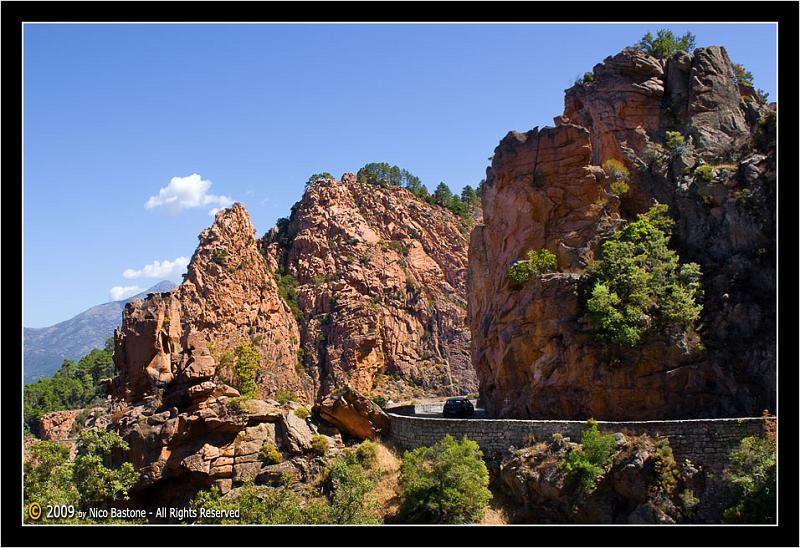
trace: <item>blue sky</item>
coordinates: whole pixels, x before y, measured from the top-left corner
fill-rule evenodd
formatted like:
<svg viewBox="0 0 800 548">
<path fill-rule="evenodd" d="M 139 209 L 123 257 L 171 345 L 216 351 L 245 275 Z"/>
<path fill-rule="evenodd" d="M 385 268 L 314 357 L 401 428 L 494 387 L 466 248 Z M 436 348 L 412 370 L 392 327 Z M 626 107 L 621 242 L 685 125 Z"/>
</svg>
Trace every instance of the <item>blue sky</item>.
<svg viewBox="0 0 800 548">
<path fill-rule="evenodd" d="M 152 285 L 164 277 L 177 281 L 195 248 L 199 232 L 213 221 L 208 212 L 233 200 L 245 203 L 260 236 L 300 198 L 308 175 L 326 170 L 337 176 L 373 161 L 396 164 L 419 176 L 431 190 L 441 180 L 455 190 L 482 180 L 495 146 L 507 132 L 547 125 L 563 110 L 563 92 L 575 78 L 648 32 L 667 27 L 680 34 L 688 30 L 697 36 L 697 46 L 724 45 L 732 59 L 752 71 L 756 85 L 776 99 L 776 38 L 774 25 L 652 25 L 25 25 L 24 36 L 24 326 L 41 327 L 67 319 L 89 307 Z M 198 206 L 178 210 L 175 203 Z"/>
</svg>

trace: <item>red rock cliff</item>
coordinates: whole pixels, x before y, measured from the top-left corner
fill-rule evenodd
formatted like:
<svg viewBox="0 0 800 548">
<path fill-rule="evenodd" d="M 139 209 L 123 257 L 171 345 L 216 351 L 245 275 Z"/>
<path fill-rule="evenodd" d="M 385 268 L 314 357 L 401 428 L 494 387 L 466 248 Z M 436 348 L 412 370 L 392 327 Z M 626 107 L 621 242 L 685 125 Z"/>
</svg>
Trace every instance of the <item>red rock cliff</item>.
<svg viewBox="0 0 800 548">
<path fill-rule="evenodd" d="M 554 418 L 643 419 L 756 414 L 775 402 L 774 135 L 774 111 L 737 87 L 730 59 L 723 48 L 709 47 L 663 60 L 629 49 L 594 67 L 594 81 L 578 84 L 566 92 L 565 113 L 556 119 L 558 127 L 505 136 L 496 150 L 483 195 L 484 223 L 472 231 L 469 259 L 469 296 L 473 362 L 487 409 L 500 416 Z M 586 267 L 595 258 L 600 243 L 620 224 L 655 201 L 668 204 L 677 224 L 672 243 L 684 261 L 698 262 L 703 270 L 704 309 L 699 341 L 656 334 L 612 366 L 592 338 L 585 309 Z M 507 279 L 508 267 L 530 249 L 544 247 L 558 254 L 559 272 L 542 276 L 517 289 Z M 623 161 L 630 172 L 630 190 L 620 200 L 610 193 L 601 164 L 611 158 Z M 671 152 L 653 145 L 664 143 L 666 131 L 680 131 L 687 142 Z M 708 183 L 692 173 L 701 162 L 714 166 L 715 181 Z"/>
</svg>

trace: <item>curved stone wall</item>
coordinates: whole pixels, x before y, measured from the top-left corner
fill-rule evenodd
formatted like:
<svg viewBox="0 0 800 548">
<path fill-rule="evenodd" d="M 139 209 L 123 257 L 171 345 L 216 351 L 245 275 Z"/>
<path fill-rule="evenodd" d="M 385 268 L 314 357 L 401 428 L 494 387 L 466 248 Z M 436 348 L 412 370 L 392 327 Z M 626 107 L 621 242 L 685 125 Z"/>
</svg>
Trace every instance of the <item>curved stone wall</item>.
<svg viewBox="0 0 800 548">
<path fill-rule="evenodd" d="M 555 420 L 475 419 L 449 419 L 414 416 L 411 406 L 387 410 L 391 421 L 391 438 L 401 449 L 410 449 L 435 443 L 447 434 L 459 439 L 465 436 L 476 441 L 489 458 L 502 458 L 512 446 L 518 448 L 528 445 L 531 435 L 536 440 L 550 439 L 555 432 L 578 442 L 586 423 L 582 421 Z M 752 435 L 763 435 L 775 429 L 775 417 L 746 417 L 742 418 L 670 420 L 660 421 L 628 421 L 622 422 L 598 421 L 598 426 L 602 432 L 621 432 L 631 434 L 647 434 L 668 437 L 676 459 L 689 459 L 695 464 L 704 465 L 709 472 L 721 472 L 727 462 L 728 454 L 742 438 Z"/>
</svg>

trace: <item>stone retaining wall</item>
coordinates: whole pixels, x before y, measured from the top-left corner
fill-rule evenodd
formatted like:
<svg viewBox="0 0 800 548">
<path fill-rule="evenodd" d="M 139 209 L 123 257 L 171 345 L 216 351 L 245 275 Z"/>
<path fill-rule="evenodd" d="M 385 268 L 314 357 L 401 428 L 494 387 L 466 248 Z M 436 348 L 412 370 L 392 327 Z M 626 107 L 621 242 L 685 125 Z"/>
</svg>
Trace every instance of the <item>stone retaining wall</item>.
<svg viewBox="0 0 800 548">
<path fill-rule="evenodd" d="M 458 439 L 465 436 L 476 441 L 489 458 L 503 458 L 511 446 L 518 448 L 530 445 L 531 437 L 538 441 L 548 440 L 557 432 L 578 442 L 587 423 L 580 421 L 492 419 L 448 419 L 411 416 L 408 408 L 387 409 L 391 422 L 391 438 L 400 448 L 409 449 L 432 444 L 448 434 Z M 752 435 L 763 435 L 770 429 L 774 431 L 776 417 L 747 417 L 741 418 L 668 420 L 662 421 L 632 421 L 620 422 L 598 421 L 598 428 L 604 432 L 620 432 L 632 434 L 647 434 L 667 437 L 677 460 L 688 459 L 693 463 L 703 465 L 709 472 L 720 473 L 726 464 L 728 454 L 742 438 Z"/>
</svg>

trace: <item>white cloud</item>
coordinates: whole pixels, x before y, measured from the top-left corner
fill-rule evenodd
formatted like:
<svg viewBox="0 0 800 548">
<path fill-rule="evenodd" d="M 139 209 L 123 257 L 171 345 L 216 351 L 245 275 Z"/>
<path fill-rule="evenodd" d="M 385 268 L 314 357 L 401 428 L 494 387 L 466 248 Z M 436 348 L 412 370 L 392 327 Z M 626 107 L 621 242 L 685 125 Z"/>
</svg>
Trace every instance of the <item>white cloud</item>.
<svg viewBox="0 0 800 548">
<path fill-rule="evenodd" d="M 145 265 L 141 270 L 127 269 L 123 272 L 123 277 L 127 279 L 144 278 L 176 278 L 183 274 L 190 260 L 183 256 L 180 256 L 172 261 L 168 260 L 161 261 L 157 260 L 150 264 Z"/>
<path fill-rule="evenodd" d="M 144 291 L 144 288 L 136 286 L 114 286 L 109 290 L 109 294 L 112 300 L 115 301 L 120 300 L 140 292 Z"/>
<path fill-rule="evenodd" d="M 171 214 L 176 214 L 185 209 L 204 207 L 210 205 L 219 206 L 208 213 L 212 215 L 221 208 L 231 206 L 233 201 L 229 196 L 209 194 L 208 191 L 212 184 L 210 180 L 203 179 L 200 175 L 196 173 L 186 177 L 173 177 L 167 186 L 160 189 L 158 195 L 151 196 L 144 205 L 146 209 L 162 207 Z"/>
</svg>

